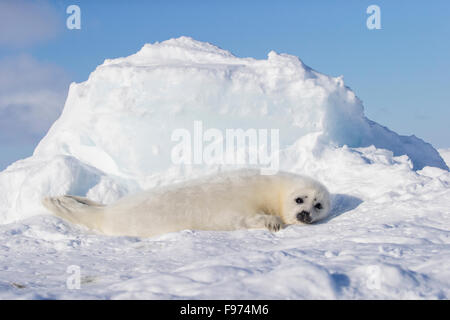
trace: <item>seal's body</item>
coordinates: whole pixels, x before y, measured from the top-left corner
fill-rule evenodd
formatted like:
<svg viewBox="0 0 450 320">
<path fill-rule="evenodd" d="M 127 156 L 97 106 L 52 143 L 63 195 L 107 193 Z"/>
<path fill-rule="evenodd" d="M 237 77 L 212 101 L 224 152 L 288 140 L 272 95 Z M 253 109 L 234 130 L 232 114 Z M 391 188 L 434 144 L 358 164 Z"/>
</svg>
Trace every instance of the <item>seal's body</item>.
<svg viewBox="0 0 450 320">
<path fill-rule="evenodd" d="M 311 223 L 326 217 L 330 209 L 330 197 L 326 188 L 318 182 L 308 177 L 294 174 L 281 172 L 275 175 L 260 175 L 258 170 L 245 169 L 231 172 L 227 172 L 161 188 L 156 188 L 125 197 L 110 205 L 99 204 L 85 198 L 72 196 L 50 197 L 43 200 L 44 206 L 57 215 L 73 223 L 80 224 L 108 235 L 120 235 L 148 237 L 186 229 L 209 230 L 231 230 L 253 228 L 267 228 L 272 231 L 277 231 L 286 224 Z"/>
</svg>

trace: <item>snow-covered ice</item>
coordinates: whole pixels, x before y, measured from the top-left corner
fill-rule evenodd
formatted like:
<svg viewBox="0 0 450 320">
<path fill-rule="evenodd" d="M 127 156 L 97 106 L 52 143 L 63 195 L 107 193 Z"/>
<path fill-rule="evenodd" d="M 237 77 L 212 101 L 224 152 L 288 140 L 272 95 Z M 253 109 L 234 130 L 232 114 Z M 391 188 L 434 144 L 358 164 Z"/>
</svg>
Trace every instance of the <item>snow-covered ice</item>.
<svg viewBox="0 0 450 320">
<path fill-rule="evenodd" d="M 445 148 L 447 149 L 439 149 L 439 152 L 444 161 L 446 162 L 447 166 L 449 166 L 450 168 L 450 148 Z"/>
<path fill-rule="evenodd" d="M 352 298 L 405 298 L 448 299 L 450 295 L 450 197 L 449 149 L 438 150 L 418 138 L 401 136 L 365 117 L 362 103 L 344 83 L 342 77 L 333 78 L 312 70 L 294 56 L 270 52 L 267 60 L 239 58 L 210 44 L 183 37 L 145 46 L 137 53 L 128 57 L 106 61 L 94 71 L 86 82 L 71 85 L 64 111 L 30 158 L 16 162 L 0 174 L 0 298 L 151 298 L 208 298 L 292 299 L 311 298 L 341 299 Z M 319 224 L 289 227 L 275 234 L 262 230 L 219 232 L 188 230 L 148 239 L 102 236 L 65 222 L 48 214 L 39 203 L 44 195 L 74 194 L 109 203 L 129 193 L 229 168 L 211 165 L 177 166 L 171 163 L 171 132 L 178 128 L 192 129 L 195 120 L 201 120 L 206 128 L 280 128 L 280 169 L 310 175 L 326 184 L 333 195 L 333 217 Z M 67 269 L 71 264 L 81 267 L 81 289 L 71 291 L 66 287 Z"/>
</svg>

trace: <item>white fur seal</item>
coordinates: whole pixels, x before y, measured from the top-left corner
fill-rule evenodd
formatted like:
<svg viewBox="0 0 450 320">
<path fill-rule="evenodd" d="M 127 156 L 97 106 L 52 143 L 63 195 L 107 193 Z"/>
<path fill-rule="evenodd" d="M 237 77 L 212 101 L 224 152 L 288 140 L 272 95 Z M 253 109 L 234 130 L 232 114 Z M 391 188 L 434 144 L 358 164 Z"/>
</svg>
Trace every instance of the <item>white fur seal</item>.
<svg viewBox="0 0 450 320">
<path fill-rule="evenodd" d="M 267 228 L 272 231 L 277 231 L 286 224 L 311 223 L 325 218 L 330 210 L 330 196 L 325 186 L 309 177 L 283 172 L 273 175 L 260 175 L 259 170 L 246 169 L 237 171 L 227 172 L 161 188 L 156 188 L 123 198 L 110 205 L 103 205 L 81 197 L 71 196 L 50 197 L 43 199 L 44 206 L 57 215 L 73 223 L 83 225 L 107 235 L 119 235 L 147 237 L 188 229 L 207 230 L 231 230 L 253 228 Z"/>
</svg>

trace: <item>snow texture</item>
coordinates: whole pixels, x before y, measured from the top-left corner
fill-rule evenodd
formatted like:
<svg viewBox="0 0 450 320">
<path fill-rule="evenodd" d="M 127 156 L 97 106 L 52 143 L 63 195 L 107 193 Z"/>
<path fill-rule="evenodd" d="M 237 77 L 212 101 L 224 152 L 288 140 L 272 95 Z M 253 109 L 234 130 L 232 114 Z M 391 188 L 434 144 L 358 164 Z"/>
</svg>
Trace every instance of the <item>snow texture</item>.
<svg viewBox="0 0 450 320">
<path fill-rule="evenodd" d="M 210 44 L 182 37 L 145 46 L 137 53 L 125 58 L 107 60 L 94 71 L 86 82 L 71 85 L 63 113 L 36 149 L 32 157 L 16 162 L 0 174 L 0 298 L 148 298 L 152 299 L 201 298 L 297 299 L 400 298 L 448 299 L 450 295 L 450 196 L 449 149 L 437 150 L 418 138 L 401 136 L 365 117 L 362 103 L 344 83 L 342 77 L 334 78 L 319 73 L 304 65 L 297 57 L 270 52 L 267 60 L 240 58 Z M 333 195 L 332 216 L 324 222 L 313 225 L 291 226 L 275 234 L 265 230 L 245 230 L 230 232 L 216 232 L 189 230 L 148 239 L 102 236 L 65 222 L 48 214 L 40 204 L 42 196 L 69 194 L 83 196 L 105 203 L 110 203 L 129 193 L 231 168 L 217 165 L 174 165 L 171 160 L 171 133 L 178 128 L 192 129 L 195 120 L 201 120 L 205 128 L 280 129 L 280 169 L 312 176 L 327 185 Z M 81 290 L 69 290 L 66 286 L 69 265 L 81 266 Z"/>
</svg>

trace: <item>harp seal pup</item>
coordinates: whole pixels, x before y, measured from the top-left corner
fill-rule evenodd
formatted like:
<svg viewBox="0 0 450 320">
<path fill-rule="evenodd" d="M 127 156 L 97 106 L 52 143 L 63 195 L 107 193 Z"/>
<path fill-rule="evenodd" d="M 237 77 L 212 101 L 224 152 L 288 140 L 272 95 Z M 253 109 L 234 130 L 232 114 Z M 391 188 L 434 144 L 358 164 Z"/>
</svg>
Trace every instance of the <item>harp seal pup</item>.
<svg viewBox="0 0 450 320">
<path fill-rule="evenodd" d="M 70 222 L 85 226 L 106 235 L 149 237 L 186 229 L 209 230 L 228 230 L 266 228 L 272 231 L 277 231 L 289 224 L 310 224 L 326 217 L 330 210 L 330 195 L 325 186 L 313 179 L 306 176 L 283 172 L 272 175 L 261 175 L 259 170 L 246 169 L 226 172 L 160 188 L 155 188 L 122 198 L 110 205 L 104 205 L 85 198 L 70 195 L 44 198 L 42 202 L 45 207 L 58 216 Z"/>
</svg>

